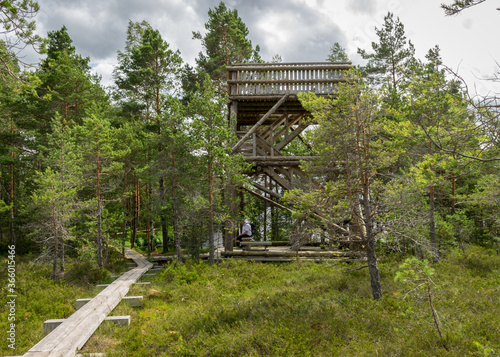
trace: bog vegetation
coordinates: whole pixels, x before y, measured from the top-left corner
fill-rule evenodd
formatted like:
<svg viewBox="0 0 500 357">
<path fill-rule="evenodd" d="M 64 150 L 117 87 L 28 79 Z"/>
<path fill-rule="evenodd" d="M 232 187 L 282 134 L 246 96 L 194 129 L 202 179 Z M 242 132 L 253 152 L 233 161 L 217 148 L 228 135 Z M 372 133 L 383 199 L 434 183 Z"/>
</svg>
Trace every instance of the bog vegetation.
<svg viewBox="0 0 500 357">
<path fill-rule="evenodd" d="M 439 322 L 440 334 L 436 328 L 427 293 L 427 286 L 418 289 L 419 282 L 409 279 L 401 283 L 400 276 L 422 276 L 415 264 L 409 264 L 402 254 L 383 254 L 380 268 L 384 297 L 374 301 L 367 281 L 369 273 L 362 263 L 301 262 L 269 264 L 227 260 L 212 266 L 194 260 L 166 265 L 161 273 L 151 279 L 151 287 L 133 287 L 129 295 L 144 295 L 144 307 L 133 308 L 123 302 L 114 310 L 113 315 L 131 315 L 130 328 L 103 323 L 85 346 L 83 352 L 104 352 L 112 356 L 335 356 L 498 356 L 500 325 L 499 315 L 500 263 L 496 251 L 471 245 L 464 252 L 456 248 L 432 268 L 432 274 L 425 277 L 430 284 L 433 308 Z M 96 295 L 97 291 L 93 286 L 97 282 L 107 282 L 107 277 L 81 260 L 68 265 L 68 274 L 62 282 L 50 280 L 51 265 L 33 265 L 28 258 L 19 263 L 18 290 L 18 354 L 24 353 L 43 337 L 42 322 L 55 317 L 62 318 L 74 313 L 74 299 Z M 119 253 L 113 253 L 108 268 L 115 273 L 126 268 L 119 263 Z M 2 343 L 0 354 L 8 355 L 12 352 Z"/>
<path fill-rule="evenodd" d="M 118 53 L 112 88 L 104 88 L 90 69 L 90 59 L 80 56 L 66 27 L 48 33 L 45 39 L 33 35 L 38 4 L 32 0 L 0 2 L 0 15 L 6 39 L 0 41 L 0 252 L 15 246 L 18 277 L 19 348 L 27 349 L 41 338 L 40 324 L 44 319 L 65 317 L 72 312 L 72 299 L 91 293 L 90 284 L 107 280 L 106 269 L 121 271 L 115 248 L 133 247 L 147 253 L 173 254 L 177 261 L 155 279 L 154 289 L 143 291 L 149 298 L 144 309 L 129 311 L 135 323 L 126 331 L 104 326 L 92 342 L 111 354 L 144 355 L 469 355 L 493 356 L 500 354 L 498 321 L 500 197 L 500 123 L 497 98 L 475 95 L 443 62 L 437 45 L 419 59 L 398 18 L 388 12 L 371 48 L 357 50 L 365 62 L 346 74 L 352 81 L 338 86 L 336 96 L 327 98 L 301 92 L 298 99 L 311 114 L 314 127 L 283 150 L 289 155 L 318 157 L 302 167 L 319 185 L 283 192 L 285 199 L 279 202 L 291 211 L 271 208 L 243 191 L 231 202 L 228 187 L 244 187 L 250 168 L 242 156 L 230 154 L 236 139 L 234 124 L 227 117 L 227 66 L 240 62 L 281 62 L 279 54 L 268 60 L 262 58 L 239 14 L 222 3 L 210 10 L 204 32 L 193 33 L 193 41 L 201 41 L 203 49 L 194 68 L 185 63 L 180 52 L 168 44 L 168 34 L 162 34 L 145 21 L 128 23 L 126 46 Z M 329 229 L 329 236 L 354 233 L 364 241 L 369 266 L 297 263 L 278 265 L 224 261 L 215 266 L 215 234 L 231 230 L 243 216 L 260 224 L 255 239 L 281 241 L 294 236 L 317 236 Z M 43 53 L 43 59 L 30 71 L 25 70 L 17 51 L 28 44 Z M 350 60 L 341 45 L 333 42 L 326 61 L 343 62 Z M 475 2 L 457 2 L 445 9 L 458 12 Z M 197 263 L 202 248 L 208 250 L 210 266 Z M 350 221 L 358 230 L 347 232 L 340 223 Z M 229 206 L 243 202 L 237 217 Z"/>
</svg>

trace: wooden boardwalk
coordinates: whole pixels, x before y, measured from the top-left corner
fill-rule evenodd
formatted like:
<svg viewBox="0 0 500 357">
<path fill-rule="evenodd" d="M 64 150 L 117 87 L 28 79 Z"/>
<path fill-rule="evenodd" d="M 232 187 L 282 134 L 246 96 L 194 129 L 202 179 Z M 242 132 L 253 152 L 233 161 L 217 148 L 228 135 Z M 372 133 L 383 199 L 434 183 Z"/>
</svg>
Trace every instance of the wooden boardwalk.
<svg viewBox="0 0 500 357">
<path fill-rule="evenodd" d="M 120 302 L 127 294 L 131 285 L 139 280 L 141 276 L 154 266 L 153 264 L 133 250 L 127 249 L 126 254 L 129 257 L 137 264 L 137 267 L 130 270 L 121 276 L 90 301 L 74 313 L 61 324 L 26 353 L 22 356 L 29 357 L 63 357 L 74 357 L 108 315 Z"/>
</svg>

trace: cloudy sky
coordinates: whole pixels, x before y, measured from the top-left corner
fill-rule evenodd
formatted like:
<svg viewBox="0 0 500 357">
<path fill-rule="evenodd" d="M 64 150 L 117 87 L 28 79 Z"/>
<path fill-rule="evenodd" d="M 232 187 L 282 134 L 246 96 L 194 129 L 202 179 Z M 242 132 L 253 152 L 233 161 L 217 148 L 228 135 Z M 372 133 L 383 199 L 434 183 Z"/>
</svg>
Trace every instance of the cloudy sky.
<svg viewBox="0 0 500 357">
<path fill-rule="evenodd" d="M 249 30 L 249 37 L 254 45 L 259 45 L 263 59 L 269 60 L 276 54 L 280 55 L 284 62 L 316 62 L 325 60 L 333 43 L 338 41 L 347 51 L 354 64 L 363 64 L 357 52 L 358 48 L 370 50 L 372 41 L 378 41 L 373 28 L 381 28 L 385 14 L 392 12 L 405 26 L 407 37 L 415 44 L 418 58 L 423 58 L 429 49 L 439 44 L 446 65 L 454 69 L 466 80 L 472 89 L 475 85 L 481 93 L 500 93 L 500 84 L 482 79 L 492 77 L 500 71 L 500 46 L 495 40 L 500 28 L 500 0 L 489 0 L 453 17 L 446 17 L 440 7 L 441 2 L 451 2 L 451 0 L 225 0 L 226 6 L 236 9 Z M 37 17 L 38 33 L 44 36 L 50 31 L 66 26 L 78 53 L 91 59 L 93 70 L 101 75 L 105 85 L 111 84 L 111 73 L 116 62 L 117 50 L 123 50 L 128 22 L 145 20 L 158 30 L 173 49 L 179 49 L 185 62 L 193 65 L 201 48 L 200 41 L 192 39 L 192 31 L 204 32 L 209 9 L 217 6 L 220 0 L 39 0 L 41 9 Z"/>
</svg>

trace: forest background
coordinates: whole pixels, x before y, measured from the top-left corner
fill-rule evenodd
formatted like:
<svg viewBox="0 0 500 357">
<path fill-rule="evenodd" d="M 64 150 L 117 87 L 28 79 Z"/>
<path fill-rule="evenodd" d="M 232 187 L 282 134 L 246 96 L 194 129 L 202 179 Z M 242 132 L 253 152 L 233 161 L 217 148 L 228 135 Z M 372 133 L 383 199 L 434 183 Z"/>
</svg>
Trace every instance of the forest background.
<svg viewBox="0 0 500 357">
<path fill-rule="evenodd" d="M 51 278 L 57 281 L 64 275 L 66 259 L 91 262 L 101 270 L 108 262 L 110 247 L 141 246 L 146 253 L 174 251 L 178 261 L 188 255 L 197 258 L 203 248 L 208 248 L 210 264 L 214 262 L 215 233 L 234 229 L 242 216 L 261 224 L 256 239 L 283 240 L 289 236 L 319 234 L 317 228 L 352 218 L 366 241 L 373 298 L 382 298 L 375 251 L 410 255 L 436 262 L 458 247 L 463 252 L 470 243 L 499 250 L 500 157 L 498 104 L 497 97 L 472 95 L 466 83 L 443 63 L 438 45 L 428 50 L 426 58 L 416 58 L 413 44 L 406 36 L 403 24 L 391 12 L 385 16 L 383 25 L 375 30 L 379 41 L 357 52 L 367 62 L 350 72 L 351 84 L 339 86 L 336 98 L 321 98 L 306 94 L 299 96 L 303 104 L 313 115 L 316 127 L 305 134 L 303 141 L 287 148 L 288 155 L 316 155 L 319 159 L 302 167 L 323 186 L 305 187 L 288 192 L 284 203 L 296 213 L 292 214 L 274 209 L 242 193 L 238 200 L 246 202 L 238 217 L 231 214 L 224 194 L 228 186 L 247 184 L 243 172 L 250 169 L 241 156 L 231 154 L 231 146 L 236 139 L 231 121 L 227 119 L 226 67 L 232 63 L 257 62 L 282 62 L 279 54 L 266 60 L 248 38 L 249 30 L 236 12 L 222 3 L 210 10 L 205 32 L 193 32 L 193 39 L 203 45 L 194 67 L 185 64 L 179 51 L 172 48 L 159 31 L 145 22 L 129 22 L 125 47 L 117 54 L 113 88 L 104 89 L 89 67 L 90 59 L 79 55 L 66 28 L 48 32 L 46 39 L 34 35 L 35 22 L 31 20 L 39 9 L 37 3 L 27 0 L 1 2 L 3 29 L 8 36 L 0 44 L 0 248 L 3 253 L 14 247 L 16 254 L 51 262 Z M 44 55 L 40 63 L 32 71 L 24 71 L 18 51 L 29 45 Z M 349 62 L 346 51 L 334 42 L 326 62 Z M 448 11 L 462 11 L 459 3 L 449 6 Z M 412 269 L 428 269 L 427 263 L 417 263 Z"/>
<path fill-rule="evenodd" d="M 221 199 L 225 186 L 232 182 L 243 182 L 244 159 L 229 155 L 228 148 L 235 138 L 227 118 L 225 83 L 227 64 L 246 62 L 265 62 L 248 39 L 249 31 L 235 10 L 228 9 L 223 2 L 210 11 L 205 33 L 193 32 L 193 39 L 201 41 L 204 51 L 199 54 L 196 69 L 184 63 L 180 53 L 174 49 L 146 22 L 128 24 L 126 47 L 118 53 L 118 65 L 114 71 L 115 86 L 106 92 L 89 69 L 89 59 L 78 55 L 66 28 L 50 32 L 45 40 L 33 34 L 35 23 L 29 19 L 39 10 L 35 2 L 14 2 L 5 6 L 4 28 L 12 35 L 3 45 L 2 55 L 1 210 L 0 240 L 4 246 L 14 243 L 20 253 L 35 250 L 54 260 L 54 279 L 59 255 L 62 269 L 66 247 L 95 258 L 99 266 L 103 267 L 103 251 L 111 241 L 138 243 L 152 252 L 158 243 L 167 251 L 171 233 L 178 258 L 183 246 L 196 256 L 208 237 L 213 258 L 213 231 L 222 231 L 229 212 Z M 353 106 L 357 98 L 349 93 L 334 102 L 317 103 L 318 99 L 302 97 L 303 104 L 313 112 L 319 126 L 306 135 L 307 145 L 289 148 L 290 152 L 318 155 L 324 159 L 307 169 L 327 186 L 324 192 L 291 192 L 288 202 L 303 215 L 308 212 L 322 210 L 328 219 L 346 219 L 346 203 L 355 216 L 358 187 L 352 182 L 358 179 L 361 186 L 376 185 L 366 191 L 365 216 L 382 223 L 385 244 L 396 250 L 428 247 L 436 258 L 439 250 L 469 241 L 492 245 L 498 235 L 498 121 L 495 97 L 471 97 L 466 85 L 442 63 L 438 46 L 430 49 L 424 60 L 415 58 L 415 49 L 404 33 L 404 24 L 388 12 L 383 27 L 375 29 L 380 41 L 370 48 L 357 50 L 366 62 L 355 75 L 364 83 L 355 89 L 368 95 L 367 102 Z M 270 222 L 262 225 L 270 239 L 280 240 L 296 219 L 274 209 Z M 34 71 L 21 71 L 16 52 L 22 45 L 39 48 L 45 57 Z M 343 147 L 365 145 L 365 158 L 345 156 L 330 140 L 335 131 L 344 136 Z M 344 117 L 340 127 L 332 127 L 332 106 L 352 108 L 354 124 Z M 356 168 L 348 170 L 349 182 L 330 178 L 339 159 L 351 161 Z M 349 60 L 343 48 L 335 42 L 326 61 L 345 62 Z M 360 131 L 371 135 L 364 143 L 352 142 L 346 135 L 356 122 Z M 254 201 L 242 215 L 262 222 L 263 207 Z M 339 204 L 312 208 L 318 201 L 314 194 L 337 199 Z M 370 204 L 380 210 L 368 214 Z M 361 124 L 358 113 L 368 115 Z M 277 54 L 270 62 L 281 62 Z M 345 200 L 346 188 L 351 200 Z"/>
<path fill-rule="evenodd" d="M 245 184 L 241 173 L 247 168 L 242 157 L 229 155 L 228 149 L 236 137 L 227 118 L 226 67 L 231 63 L 266 62 L 248 38 L 249 30 L 236 12 L 222 3 L 210 11 L 205 33 L 193 32 L 193 41 L 201 41 L 203 51 L 198 54 L 196 69 L 184 63 L 180 51 L 173 49 L 148 22 L 129 22 L 125 48 L 118 52 L 113 87 L 105 91 L 89 66 L 90 59 L 80 57 L 66 28 L 49 32 L 46 39 L 34 35 L 35 24 L 32 19 L 39 7 L 35 2 L 23 1 L 3 4 L 5 32 L 11 36 L 2 42 L 2 91 L 0 193 L 0 241 L 2 245 L 15 244 L 19 253 L 35 250 L 54 261 L 54 279 L 59 256 L 61 271 L 66 249 L 93 257 L 102 268 L 109 241 L 137 243 L 152 252 L 160 243 L 166 253 L 170 242 L 180 259 L 182 248 L 188 248 L 195 257 L 201 247 L 210 247 L 213 260 L 213 235 L 227 227 L 229 212 L 222 197 L 227 184 Z M 299 191 L 288 194 L 289 204 L 300 216 L 319 211 L 330 220 L 340 221 L 351 215 L 364 217 L 356 206 L 359 194 L 365 190 L 364 216 L 384 232 L 383 244 L 395 250 L 431 251 L 436 258 L 440 250 L 468 242 L 494 245 L 498 236 L 498 118 L 496 97 L 471 96 L 465 83 L 442 63 L 438 45 L 430 49 L 424 59 L 416 58 L 413 43 L 405 37 L 404 25 L 391 13 L 387 13 L 382 27 L 374 29 L 380 41 L 357 51 L 367 64 L 358 67 L 356 90 L 367 95 L 361 100 L 345 86 L 338 98 L 324 101 L 304 95 L 301 99 L 317 121 L 316 129 L 308 132 L 303 143 L 287 148 L 290 154 L 317 155 L 322 159 L 305 168 L 327 187 L 325 191 Z M 264 205 L 247 197 L 248 206 L 239 214 L 261 223 L 262 239 L 282 240 L 299 220 L 273 208 L 269 222 L 263 222 Z M 44 58 L 34 71 L 22 71 L 18 51 L 27 45 L 39 49 Z M 349 62 L 344 49 L 335 42 L 326 61 Z M 353 127 L 365 136 L 363 143 L 348 135 Z M 335 173 L 340 161 L 350 163 L 342 174 Z M 332 134 L 343 135 L 343 140 L 331 143 Z M 268 61 L 281 62 L 279 53 Z M 365 152 L 353 155 L 363 145 Z M 331 107 L 343 108 L 337 114 Z M 340 152 L 350 146 L 350 153 Z"/>
</svg>

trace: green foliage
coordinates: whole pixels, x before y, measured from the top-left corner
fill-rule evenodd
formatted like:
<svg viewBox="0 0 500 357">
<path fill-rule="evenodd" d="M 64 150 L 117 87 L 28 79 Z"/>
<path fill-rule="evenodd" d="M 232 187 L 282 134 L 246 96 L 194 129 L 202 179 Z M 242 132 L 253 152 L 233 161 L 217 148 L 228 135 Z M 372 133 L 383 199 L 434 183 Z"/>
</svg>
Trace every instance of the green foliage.
<svg viewBox="0 0 500 357">
<path fill-rule="evenodd" d="M 326 60 L 330 62 L 350 62 L 344 48 L 337 42 L 335 42 L 333 46 L 330 48 L 330 52 Z"/>
<path fill-rule="evenodd" d="M 479 277 L 462 262 L 462 252 L 457 252 L 433 266 L 421 262 L 409 265 L 415 271 L 425 271 L 421 277 L 431 274 L 430 268 L 434 270 L 433 278 L 440 287 L 435 293 L 439 298 L 434 302 L 442 320 L 448 351 L 429 324 L 429 307 L 417 301 L 411 307 L 406 300 L 397 298 L 401 285 L 394 281 L 400 260 L 390 256 L 384 257 L 381 273 L 386 293 L 383 299 L 373 301 L 366 282 L 368 271 L 356 263 L 347 265 L 301 262 L 286 264 L 268 264 L 231 260 L 221 261 L 217 267 L 193 263 L 168 265 L 153 280 L 153 288 L 133 288 L 131 294 L 146 295 L 144 308 L 135 311 L 124 304 L 117 307 L 116 314 L 130 314 L 135 322 L 126 330 L 115 328 L 101 328 L 94 337 L 94 343 L 114 341 L 104 349 L 108 355 L 147 356 L 183 356 L 187 355 L 254 356 L 270 355 L 281 356 L 371 356 L 375 354 L 387 356 L 470 356 L 480 353 L 500 350 L 500 344 L 496 337 L 500 328 L 500 323 L 496 317 L 500 311 L 498 298 L 498 270 L 493 270 Z M 499 257 L 483 248 L 469 247 L 467 251 L 498 265 Z"/>
<path fill-rule="evenodd" d="M 191 126 L 191 137 L 198 161 L 199 170 L 197 176 L 203 178 L 202 185 L 207 189 L 202 194 L 202 198 L 195 201 L 205 203 L 205 207 L 198 207 L 207 211 L 210 255 L 210 260 L 213 264 L 214 250 L 213 241 L 214 223 L 222 223 L 227 217 L 227 208 L 222 201 L 223 189 L 229 185 L 236 185 L 245 182 L 245 177 L 241 174 L 248 165 L 242 155 L 232 155 L 232 148 L 237 138 L 227 119 L 225 108 L 227 108 L 227 97 L 217 95 L 217 89 L 215 84 L 206 74 L 201 85 L 191 99 L 187 109 L 192 119 Z"/>
<path fill-rule="evenodd" d="M 182 265 L 177 266 L 176 262 L 170 266 L 162 271 L 160 277 L 166 281 L 171 282 L 176 285 L 181 285 L 193 283 L 199 279 L 197 272 L 201 266 L 203 268 L 204 266 L 194 263 L 189 263 L 188 261 L 187 265 L 182 264 Z"/>
<path fill-rule="evenodd" d="M 257 57 L 258 50 L 253 50 L 251 41 L 247 38 L 249 31 L 239 16 L 237 10 L 231 10 L 226 7 L 225 3 L 221 1 L 218 6 L 208 12 L 209 19 L 205 26 L 207 32 L 204 36 L 199 32 L 193 32 L 193 38 L 201 40 L 205 53 L 200 53 L 196 61 L 201 70 L 209 74 L 210 78 L 218 82 L 222 86 L 222 81 L 226 79 L 227 66 L 248 61 L 252 56 Z"/>
<path fill-rule="evenodd" d="M 68 267 L 64 275 L 64 280 L 70 284 L 79 285 L 85 287 L 89 287 L 105 280 L 111 276 L 107 270 L 97 267 L 93 261 L 86 259 L 84 260 L 77 260 L 71 263 Z"/>
<path fill-rule="evenodd" d="M 167 42 L 161 36 L 158 30 L 153 29 L 150 24 L 145 21 L 140 23 L 129 21 L 125 51 L 118 53 L 118 64 L 113 73 L 118 90 L 115 94 L 128 108 L 136 108 L 130 114 L 135 115 L 140 114 L 147 121 L 158 122 L 165 108 L 167 95 L 176 89 L 176 82 L 182 62 L 180 52 L 172 50 Z"/>
<path fill-rule="evenodd" d="M 373 53 L 367 53 L 366 50 L 358 49 L 358 53 L 368 62 L 362 69 L 365 74 L 377 84 L 383 85 L 388 91 L 393 99 L 398 90 L 400 85 L 406 80 L 405 73 L 414 59 L 415 50 L 411 41 L 407 41 L 403 24 L 400 22 L 399 18 L 394 19 L 394 14 L 389 12 L 384 18 L 384 23 L 382 28 L 374 28 L 380 42 L 371 42 Z M 390 100 L 393 105 L 398 101 Z"/>
<path fill-rule="evenodd" d="M 42 37 L 35 34 L 36 24 L 34 19 L 40 8 L 38 2 L 33 0 L 9 0 L 0 2 L 0 22 L 2 29 L 2 34 L 5 35 L 5 40 L 0 40 L 0 47 L 6 47 L 7 51 L 0 51 L 0 57 L 2 65 L 0 68 L 0 76 L 5 79 L 5 75 L 11 80 L 17 81 L 20 79 L 17 73 L 13 71 L 5 64 L 9 62 L 13 59 L 16 61 L 23 58 L 18 56 L 18 53 L 28 45 L 37 51 L 43 43 Z"/>
<path fill-rule="evenodd" d="M 16 256 L 16 263 L 16 347 L 15 351 L 9 348 L 7 343 L 0 344 L 0 355 L 4 356 L 11 355 L 22 355 L 30 349 L 44 337 L 43 328 L 43 322 L 49 319 L 67 318 L 75 311 L 74 304 L 76 299 L 89 296 L 95 293 L 79 284 L 73 285 L 64 281 L 56 282 L 51 280 L 51 266 L 47 264 L 30 262 L 28 257 Z M 2 303 L 0 307 L 0 314 L 3 318 L 0 322 L 0 328 L 4 331 L 8 331 L 8 317 L 7 304 Z M 7 266 L 6 262 L 2 257 L 0 267 L 0 281 L 7 281 Z M 6 284 L 0 288 L 3 296 L 9 295 Z"/>
<path fill-rule="evenodd" d="M 455 0 L 450 4 L 446 4 L 442 3 L 441 6 L 447 16 L 457 15 L 458 14 L 462 11 L 466 9 L 486 1 L 487 0 Z"/>
<path fill-rule="evenodd" d="M 415 291 L 417 289 L 427 288 L 427 284 L 432 283 L 431 277 L 434 273 L 434 269 L 430 266 L 428 260 L 421 260 L 415 257 L 411 257 L 406 259 L 404 263 L 399 266 L 399 270 L 396 274 L 395 279 L 396 282 L 400 282 L 406 287 L 411 289 L 411 291 Z"/>
</svg>

